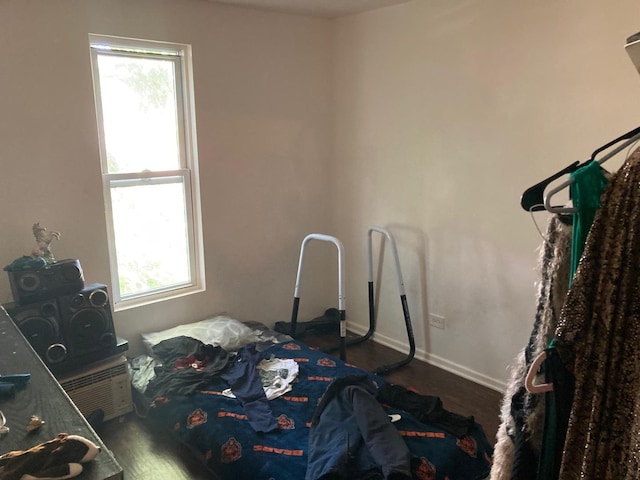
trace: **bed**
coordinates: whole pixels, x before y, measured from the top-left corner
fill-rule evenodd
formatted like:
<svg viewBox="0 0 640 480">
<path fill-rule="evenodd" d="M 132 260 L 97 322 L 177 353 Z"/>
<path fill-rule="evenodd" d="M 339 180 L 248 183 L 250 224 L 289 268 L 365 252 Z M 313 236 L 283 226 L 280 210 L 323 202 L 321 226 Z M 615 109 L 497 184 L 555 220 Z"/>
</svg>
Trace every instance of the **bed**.
<svg viewBox="0 0 640 480">
<path fill-rule="evenodd" d="M 204 321 L 143 335 L 143 341 L 149 353 L 132 359 L 132 380 L 139 412 L 195 452 L 212 472 L 212 478 L 266 480 L 304 480 L 313 459 L 318 460 L 318 431 L 326 412 L 314 419 L 321 399 L 326 399 L 329 386 L 353 379 L 372 385 L 377 408 L 384 412 L 393 435 L 400 439 L 410 452 L 411 477 L 415 479 L 468 480 L 488 478 L 493 450 L 480 425 L 469 419 L 452 414 L 454 419 L 466 421 L 463 430 L 446 422 L 425 423 L 422 414 L 389 396 L 383 398 L 378 393 L 398 387 L 413 399 L 434 399 L 388 383 L 382 378 L 282 334 L 277 333 L 256 322 L 242 323 L 226 316 L 217 316 Z M 267 393 L 264 371 L 258 370 L 268 401 L 263 401 L 277 425 L 274 429 L 262 428 L 263 410 L 258 418 L 252 405 L 234 379 L 223 373 L 247 351 L 253 352 L 266 362 L 279 360 L 296 366 L 281 376 L 293 380 L 277 394 Z M 181 369 L 198 370 L 199 363 L 192 354 L 194 345 L 206 349 L 208 366 L 222 358 L 229 362 L 216 372 L 217 366 L 207 367 L 201 373 L 190 371 L 187 383 L 176 384 L 168 371 L 179 364 Z M 349 478 L 386 478 L 381 472 L 368 471 L 367 475 L 349 474 Z"/>
</svg>

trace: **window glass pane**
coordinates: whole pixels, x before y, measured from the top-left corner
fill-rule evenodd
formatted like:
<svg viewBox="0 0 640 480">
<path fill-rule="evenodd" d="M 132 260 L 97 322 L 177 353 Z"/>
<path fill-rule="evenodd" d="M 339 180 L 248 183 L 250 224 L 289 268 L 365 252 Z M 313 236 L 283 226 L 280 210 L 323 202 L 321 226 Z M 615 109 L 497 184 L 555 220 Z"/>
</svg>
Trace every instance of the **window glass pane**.
<svg viewBox="0 0 640 480">
<path fill-rule="evenodd" d="M 133 294 L 138 294 L 190 282 L 189 242 L 187 232 L 187 220 L 184 205 L 185 194 L 182 179 L 178 178 L 175 183 L 171 183 L 140 185 L 111 188 L 114 228 L 119 278 L 120 292 L 123 297 Z"/>
<path fill-rule="evenodd" d="M 146 171 L 173 170 L 180 168 L 179 142 L 175 82 L 174 62 L 170 60 L 150 58 L 127 57 L 116 55 L 98 54 L 97 58 L 100 84 L 100 98 L 102 110 L 108 173 L 128 173 Z"/>
</svg>

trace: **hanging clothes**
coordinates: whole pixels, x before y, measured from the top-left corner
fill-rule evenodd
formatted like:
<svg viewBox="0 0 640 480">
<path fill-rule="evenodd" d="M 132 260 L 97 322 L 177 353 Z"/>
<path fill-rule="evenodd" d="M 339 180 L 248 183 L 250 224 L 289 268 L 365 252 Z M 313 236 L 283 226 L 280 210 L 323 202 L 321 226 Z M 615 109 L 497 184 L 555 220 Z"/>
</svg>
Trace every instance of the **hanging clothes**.
<svg viewBox="0 0 640 480">
<path fill-rule="evenodd" d="M 567 368 L 561 355 L 563 350 L 555 348 L 555 339 L 549 348 L 545 350 L 546 356 L 544 363 L 545 382 L 553 385 L 553 390 L 544 394 L 545 414 L 544 418 L 543 439 L 537 469 L 536 479 L 541 480 L 555 480 L 559 478 L 560 464 L 563 452 L 564 442 L 566 436 L 567 426 L 572 404 L 575 385 L 575 377 Z"/>
<path fill-rule="evenodd" d="M 535 318 L 528 344 L 520 353 L 510 368 L 510 377 L 503 399 L 501 410 L 501 422 L 496 438 L 490 480 L 502 480 L 535 478 L 538 457 L 542 439 L 544 412 L 544 402 L 538 396 L 529 394 L 524 388 L 525 378 L 532 362 L 548 345 L 555 332 L 556 325 L 567 293 L 569 281 L 572 228 L 561 221 L 558 216 L 551 216 L 548 222 L 543 242 L 540 247 L 537 265 L 537 302 Z"/>
<path fill-rule="evenodd" d="M 537 473 L 533 478 L 541 480 L 554 480 L 558 478 L 560 466 L 559 460 L 562 455 L 570 407 L 573 400 L 574 380 L 572 373 L 565 368 L 560 352 L 554 348 L 555 340 L 553 340 L 546 351 L 547 356 L 543 368 L 546 382 L 554 385 L 553 391 L 544 393 L 545 413 L 541 449 L 536 468 Z M 571 181 L 570 188 L 573 205 L 576 211 L 573 215 L 572 224 L 571 258 L 569 286 L 572 282 L 583 252 L 585 243 L 597 211 L 600 206 L 600 199 L 604 190 L 608 183 L 609 177 L 599 163 L 592 162 L 570 174 Z"/>
<path fill-rule="evenodd" d="M 640 223 L 640 148 L 627 159 L 611 181 L 602 198 L 602 205 L 595 217 L 556 331 L 556 345 L 564 366 L 576 378 L 560 466 L 559 478 L 563 480 L 596 479 L 637 480 L 640 476 L 640 401 L 640 370 L 637 363 L 640 358 Z"/>
<path fill-rule="evenodd" d="M 608 182 L 608 179 L 604 170 L 598 162 L 592 162 L 570 174 L 570 177 L 573 181 L 570 186 L 571 197 L 573 201 L 574 208 L 577 210 L 573 217 L 573 225 L 571 259 L 571 269 L 570 282 L 571 282 L 584 249 L 584 245 L 589 231 L 597 210 L 600 206 L 600 198 Z"/>
</svg>

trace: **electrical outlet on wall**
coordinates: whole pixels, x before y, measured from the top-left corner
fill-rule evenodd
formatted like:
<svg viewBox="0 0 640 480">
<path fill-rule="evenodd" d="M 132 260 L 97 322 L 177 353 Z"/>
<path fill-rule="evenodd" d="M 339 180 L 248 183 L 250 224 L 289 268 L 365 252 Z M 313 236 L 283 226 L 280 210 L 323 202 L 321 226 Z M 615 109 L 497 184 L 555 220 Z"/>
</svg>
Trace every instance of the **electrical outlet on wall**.
<svg viewBox="0 0 640 480">
<path fill-rule="evenodd" d="M 429 314 L 429 322 L 431 326 L 441 329 L 445 329 L 445 319 L 443 316 L 435 314 Z"/>
</svg>

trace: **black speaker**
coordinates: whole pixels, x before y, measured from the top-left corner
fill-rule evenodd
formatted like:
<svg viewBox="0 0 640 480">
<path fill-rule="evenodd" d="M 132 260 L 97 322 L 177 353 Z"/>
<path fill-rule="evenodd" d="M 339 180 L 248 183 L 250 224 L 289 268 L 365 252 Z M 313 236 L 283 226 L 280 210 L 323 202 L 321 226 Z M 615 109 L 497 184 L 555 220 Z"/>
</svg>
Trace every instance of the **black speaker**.
<svg viewBox="0 0 640 480">
<path fill-rule="evenodd" d="M 58 297 L 58 304 L 61 321 L 69 357 L 72 359 L 89 353 L 112 349 L 116 344 L 116 337 L 111 312 L 107 286 L 103 284 L 96 283 L 87 286 L 79 292 Z"/>
<path fill-rule="evenodd" d="M 84 288 L 84 279 L 79 260 L 75 259 L 67 259 L 33 270 L 17 270 L 8 272 L 10 285 L 15 302 L 19 304 L 29 304 L 67 294 L 78 292 Z"/>
<path fill-rule="evenodd" d="M 14 303 L 4 304 L 5 309 L 34 349 L 47 364 L 51 365 L 58 364 L 66 360 L 68 353 L 65 343 L 56 299 L 50 299 L 26 305 Z"/>
</svg>

